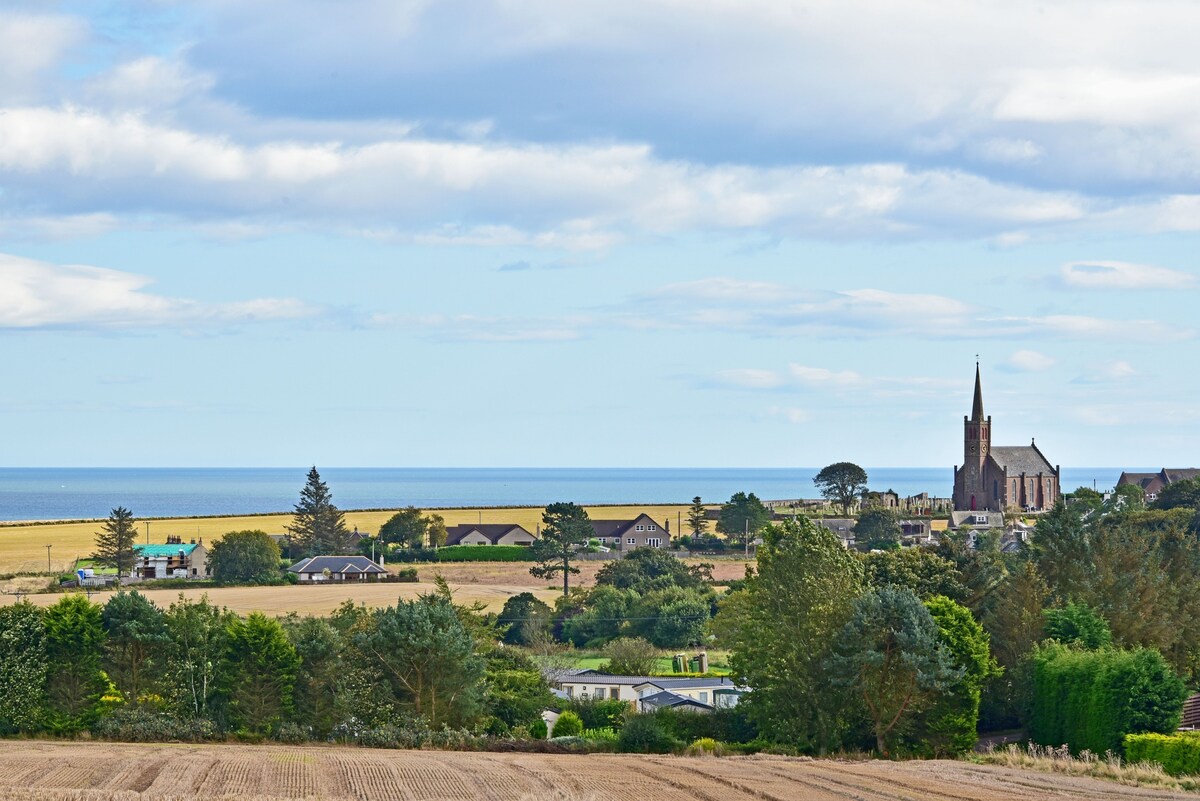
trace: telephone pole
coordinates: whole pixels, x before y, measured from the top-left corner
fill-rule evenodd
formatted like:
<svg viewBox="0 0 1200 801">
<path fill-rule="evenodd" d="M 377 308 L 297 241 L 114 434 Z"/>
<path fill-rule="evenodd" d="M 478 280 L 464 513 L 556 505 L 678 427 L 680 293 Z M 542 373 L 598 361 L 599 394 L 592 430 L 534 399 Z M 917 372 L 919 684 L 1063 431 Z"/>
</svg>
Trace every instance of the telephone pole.
<svg viewBox="0 0 1200 801">
<path fill-rule="evenodd" d="M 45 547 L 47 551 L 47 569 L 48 575 L 52 573 L 50 550 L 51 550 L 52 544 L 47 544 L 43 547 Z"/>
</svg>

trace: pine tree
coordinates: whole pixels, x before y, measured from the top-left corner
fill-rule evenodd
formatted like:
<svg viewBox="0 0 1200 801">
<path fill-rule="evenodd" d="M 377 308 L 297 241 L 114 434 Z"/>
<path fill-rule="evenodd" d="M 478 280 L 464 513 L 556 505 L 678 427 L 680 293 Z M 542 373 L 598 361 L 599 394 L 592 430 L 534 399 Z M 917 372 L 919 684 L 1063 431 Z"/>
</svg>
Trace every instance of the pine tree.
<svg viewBox="0 0 1200 801">
<path fill-rule="evenodd" d="M 116 568 L 119 575 L 128 575 L 132 572 L 134 563 L 134 545 L 136 537 L 135 522 L 131 511 L 123 507 L 118 507 L 112 510 L 101 531 L 96 533 L 95 548 L 91 558 L 104 565 Z"/>
<path fill-rule="evenodd" d="M 706 510 L 699 495 L 692 499 L 692 504 L 689 510 L 687 518 L 688 527 L 693 537 L 703 537 L 706 533 L 707 525 Z"/>
<path fill-rule="evenodd" d="M 530 548 L 531 555 L 538 564 L 530 568 L 531 575 L 540 578 L 554 578 L 557 574 L 562 573 L 564 598 L 569 592 L 569 576 L 581 572 L 572 563 L 576 550 L 585 545 L 593 534 L 593 529 L 586 511 L 573 502 L 552 503 L 544 509 L 542 534 Z"/>
<path fill-rule="evenodd" d="M 331 493 L 314 466 L 308 473 L 307 482 L 295 507 L 292 525 L 285 527 L 291 536 L 291 557 L 350 553 L 350 534 L 344 522 L 344 515 L 332 502 Z"/>
</svg>

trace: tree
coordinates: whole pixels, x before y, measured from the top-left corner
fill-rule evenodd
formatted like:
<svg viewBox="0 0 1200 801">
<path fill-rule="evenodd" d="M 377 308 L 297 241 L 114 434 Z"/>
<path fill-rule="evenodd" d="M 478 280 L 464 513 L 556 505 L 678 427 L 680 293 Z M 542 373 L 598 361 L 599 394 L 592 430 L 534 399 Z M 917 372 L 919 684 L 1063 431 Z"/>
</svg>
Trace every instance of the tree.
<svg viewBox="0 0 1200 801">
<path fill-rule="evenodd" d="M 432 514 L 427 517 L 427 533 L 428 545 L 435 549 L 444 545 L 448 535 L 447 528 L 443 516 L 436 514 Z"/>
<path fill-rule="evenodd" d="M 737 492 L 733 495 L 728 502 L 722 505 L 716 529 L 729 539 L 741 545 L 745 545 L 756 536 L 761 529 L 771 521 L 773 515 L 762 503 L 754 493 Z"/>
<path fill-rule="evenodd" d="M 1076 645 L 1085 649 L 1094 650 L 1110 645 L 1112 641 L 1112 634 L 1108 624 L 1097 612 L 1085 604 L 1070 602 L 1063 607 L 1044 610 L 1044 633 L 1046 637 L 1068 645 Z"/>
<path fill-rule="evenodd" d="M 599 585 L 578 597 L 582 602 L 583 610 L 561 621 L 561 639 L 577 646 L 597 646 L 617 637 L 627 628 L 628 618 L 632 616 L 634 606 L 640 599 L 639 594 L 631 590 L 622 590 L 610 585 Z"/>
<path fill-rule="evenodd" d="M 576 713 L 570 710 L 563 711 L 555 722 L 552 734 L 554 737 L 579 736 L 583 734 L 583 726 L 582 721 Z"/>
<path fill-rule="evenodd" d="M 91 557 L 99 563 L 116 569 L 119 575 L 131 575 L 134 564 L 134 546 L 136 539 L 135 521 L 130 510 L 120 506 L 112 510 L 101 531 L 95 535 L 95 549 Z"/>
<path fill-rule="evenodd" d="M 488 724 L 489 730 L 498 729 L 502 733 L 517 726 L 529 726 L 542 721 L 541 713 L 554 703 L 554 698 L 545 679 L 532 659 L 519 649 L 504 647 L 490 649 L 485 655 L 487 690 L 485 700 L 486 711 L 491 719 Z"/>
<path fill-rule="evenodd" d="M 569 595 L 569 575 L 579 573 L 579 569 L 571 564 L 576 550 L 586 545 L 594 532 L 586 511 L 581 507 L 571 502 L 558 502 L 545 507 L 542 519 L 544 526 L 539 537 L 530 548 L 531 554 L 538 564 L 530 568 L 530 574 L 536 577 L 553 579 L 557 574 L 562 573 L 563 596 Z"/>
<path fill-rule="evenodd" d="M 357 627 L 351 632 L 352 641 L 362 660 L 400 706 L 425 719 L 432 728 L 455 727 L 469 723 L 479 710 L 485 665 L 475 652 L 476 645 L 451 604 L 436 596 L 425 596 L 413 601 L 401 601 L 394 607 L 375 610 L 365 625 Z"/>
<path fill-rule="evenodd" d="M 628 630 L 647 639 L 659 648 L 675 648 L 695 645 L 702 642 L 707 624 L 710 618 L 712 606 L 709 598 L 696 591 L 676 587 L 647 593 L 636 602 L 631 611 L 631 621 Z"/>
<path fill-rule="evenodd" d="M 693 499 L 687 515 L 687 521 L 688 529 L 693 537 L 703 537 L 707 532 L 707 512 L 700 496 L 693 497 Z"/>
<path fill-rule="evenodd" d="M 121 691 L 129 703 L 137 703 L 153 684 L 153 674 L 159 666 L 159 657 L 168 641 L 167 633 L 162 611 L 139 592 L 120 591 L 109 599 L 102 612 L 102 621 L 106 636 L 105 647 L 109 676 Z"/>
<path fill-rule="evenodd" d="M 922 601 L 940 595 L 961 601 L 966 595 L 966 589 L 962 586 L 958 572 L 953 562 L 925 548 L 912 548 L 878 551 L 864 555 L 863 560 L 869 585 L 877 588 L 891 585 L 911 589 Z"/>
<path fill-rule="evenodd" d="M 424 547 L 429 524 L 428 519 L 422 515 L 420 510 L 413 506 L 409 506 L 392 515 L 379 529 L 379 540 L 385 544 L 396 544 L 406 547 Z"/>
<path fill-rule="evenodd" d="M 955 756 L 971 751 L 977 743 L 977 730 L 982 689 L 986 682 L 1003 673 L 991 655 L 988 635 L 967 608 L 943 596 L 937 596 L 924 602 L 937 628 L 937 640 L 949 659 L 949 663 L 959 674 L 921 715 L 922 742 L 936 756 Z"/>
<path fill-rule="evenodd" d="M 757 574 L 747 577 L 744 602 L 722 605 L 718 625 L 731 649 L 733 673 L 753 689 L 743 702 L 762 731 L 775 739 L 821 753 L 840 746 L 846 722 L 844 706 L 836 693 L 830 692 L 826 662 L 830 641 L 848 619 L 853 601 L 863 590 L 863 569 L 858 556 L 846 550 L 832 533 L 802 518 L 763 529 L 764 544 L 758 551 Z"/>
<path fill-rule="evenodd" d="M 344 666 L 341 657 L 341 635 L 327 620 L 310 616 L 299 618 L 293 615 L 283 621 L 284 629 L 299 658 L 299 666 L 294 693 L 295 708 L 303 712 L 303 720 L 316 736 L 324 739 L 330 736 L 337 721 L 337 698 Z"/>
<path fill-rule="evenodd" d="M 213 606 L 205 595 L 198 601 L 190 600 L 181 595 L 164 613 L 164 620 L 170 640 L 166 650 L 166 691 L 184 717 L 202 718 L 210 716 L 213 705 L 221 689 L 219 679 L 222 662 L 227 652 L 227 631 L 233 617 L 231 613 Z"/>
<path fill-rule="evenodd" d="M 877 506 L 873 506 L 861 512 L 853 529 L 857 545 L 868 550 L 886 550 L 899 549 L 902 533 L 897 514 L 892 510 Z"/>
<path fill-rule="evenodd" d="M 67 595 L 46 609 L 43 617 L 46 635 L 46 654 L 50 669 L 47 685 L 47 707 L 49 728 L 58 733 L 75 733 L 90 726 L 98 717 L 101 699 L 109 688 L 109 682 L 101 667 L 105 635 L 101 607 L 92 603 L 80 592 Z"/>
<path fill-rule="evenodd" d="M 510 645 L 530 645 L 549 631 L 553 613 L 548 605 L 529 592 L 522 592 L 509 598 L 505 603 L 501 612 L 499 621 L 504 628 L 503 642 Z"/>
<path fill-rule="evenodd" d="M 1116 487 L 1113 492 L 1111 502 L 1116 507 L 1131 511 L 1145 509 L 1145 494 L 1139 485 L 1131 484 L 1124 484 Z"/>
<path fill-rule="evenodd" d="M 868 477 L 866 471 L 854 463 L 842 462 L 826 466 L 814 477 L 813 482 L 825 499 L 842 506 L 843 514 L 849 514 L 851 507 L 855 505 L 867 490 Z"/>
<path fill-rule="evenodd" d="M 245 530 L 226 533 L 212 546 L 208 556 L 209 571 L 215 580 L 225 583 L 267 583 L 277 579 L 279 575 L 281 554 L 279 546 L 268 534 L 259 530 Z"/>
<path fill-rule="evenodd" d="M 1200 478 L 1192 478 L 1171 483 L 1161 490 L 1152 505 L 1153 509 L 1166 510 L 1178 508 L 1187 508 L 1200 511 Z"/>
<path fill-rule="evenodd" d="M 711 579 L 711 565 L 703 564 L 692 566 L 687 565 L 672 554 L 659 548 L 640 547 L 626 553 L 625 558 L 608 562 L 596 573 L 596 586 L 605 585 L 623 589 L 631 589 L 641 594 L 656 590 L 677 587 L 699 590 L 705 588 Z"/>
<path fill-rule="evenodd" d="M 292 536 L 292 557 L 345 554 L 351 550 L 350 534 L 346 527 L 343 514 L 332 502 L 331 493 L 314 466 L 308 473 L 306 484 L 294 509 L 293 521 L 285 528 Z"/>
<path fill-rule="evenodd" d="M 238 728 L 251 733 L 266 734 L 275 731 L 293 710 L 295 682 L 301 662 L 298 654 L 278 621 L 256 612 L 245 618 L 234 618 L 228 625 L 224 671 L 229 702 L 231 722 Z"/>
<path fill-rule="evenodd" d="M 832 682 L 853 691 L 865 705 L 874 731 L 877 751 L 882 755 L 888 754 L 888 738 L 906 715 L 962 677 L 963 671 L 954 669 L 938 638 L 938 630 L 929 611 L 909 589 L 887 587 L 871 591 L 855 600 L 851 618 L 837 635 L 830 663 Z"/>
<path fill-rule="evenodd" d="M 646 676 L 653 674 L 656 664 L 661 652 L 654 644 L 642 638 L 622 637 L 607 643 L 602 650 L 602 654 L 609 659 L 605 669 L 608 673 L 619 675 Z"/>
<path fill-rule="evenodd" d="M 42 724 L 44 709 L 46 682 L 50 667 L 46 651 L 46 636 L 42 610 L 26 600 L 14 605 L 0 608 L 0 733 L 4 734 L 33 732 Z"/>
</svg>

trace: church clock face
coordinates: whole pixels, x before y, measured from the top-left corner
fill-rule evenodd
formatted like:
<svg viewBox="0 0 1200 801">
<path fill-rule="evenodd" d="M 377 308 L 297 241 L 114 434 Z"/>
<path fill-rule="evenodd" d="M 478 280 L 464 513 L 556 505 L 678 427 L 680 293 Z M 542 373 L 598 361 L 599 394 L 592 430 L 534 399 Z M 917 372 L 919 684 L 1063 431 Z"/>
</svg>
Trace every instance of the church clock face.
<svg viewBox="0 0 1200 801">
<path fill-rule="evenodd" d="M 978 448 L 976 444 L 973 443 L 969 445 L 968 449 L 971 454 L 975 454 L 978 450 Z"/>
</svg>

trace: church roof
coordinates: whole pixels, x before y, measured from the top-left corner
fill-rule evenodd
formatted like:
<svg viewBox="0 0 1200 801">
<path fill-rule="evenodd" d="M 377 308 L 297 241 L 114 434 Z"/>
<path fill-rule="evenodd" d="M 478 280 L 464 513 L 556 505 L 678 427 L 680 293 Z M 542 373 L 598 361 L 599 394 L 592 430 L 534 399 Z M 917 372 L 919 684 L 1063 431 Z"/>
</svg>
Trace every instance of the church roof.
<svg viewBox="0 0 1200 801">
<path fill-rule="evenodd" d="M 1017 474 L 1035 474 L 1039 473 L 1054 474 L 1054 469 L 1036 447 L 1032 446 L 992 446 L 991 451 L 991 457 L 998 465 L 1010 475 Z"/>
</svg>

